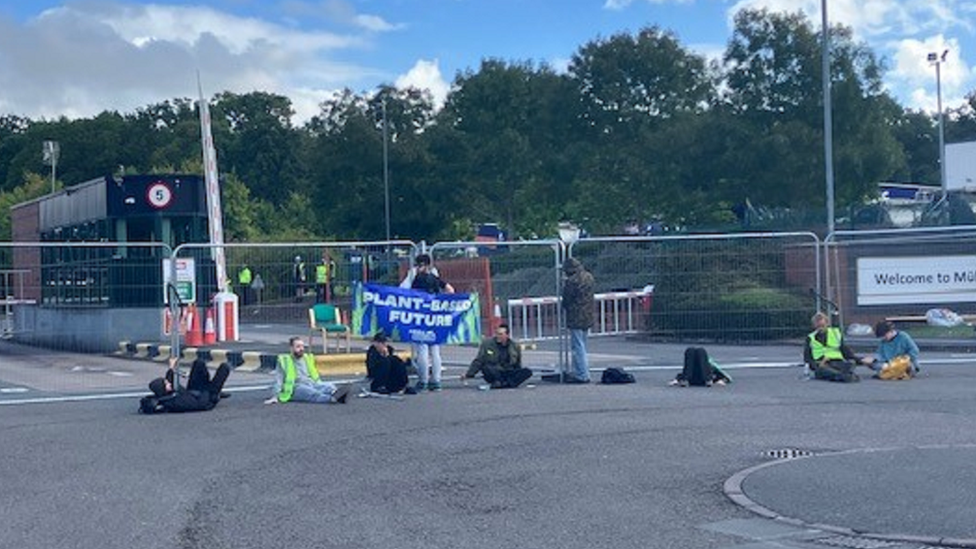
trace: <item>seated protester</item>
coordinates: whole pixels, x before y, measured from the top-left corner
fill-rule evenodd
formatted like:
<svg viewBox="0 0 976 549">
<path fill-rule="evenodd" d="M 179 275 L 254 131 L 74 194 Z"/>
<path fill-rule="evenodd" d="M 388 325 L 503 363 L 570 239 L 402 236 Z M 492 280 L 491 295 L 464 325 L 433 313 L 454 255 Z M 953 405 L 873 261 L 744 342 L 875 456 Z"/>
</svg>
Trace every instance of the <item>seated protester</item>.
<svg viewBox="0 0 976 549">
<path fill-rule="evenodd" d="M 804 362 L 813 373 L 815 379 L 844 382 L 858 381 L 859 377 L 853 372 L 856 365 L 865 363 L 864 359 L 855 354 L 844 342 L 842 331 L 838 328 L 830 326 L 829 316 L 822 312 L 818 312 L 811 319 L 814 329 L 806 338 L 804 348 Z"/>
<path fill-rule="evenodd" d="M 319 372 L 316 367 L 314 355 L 310 353 L 305 353 L 305 345 L 301 337 L 293 337 L 289 339 L 290 353 L 279 355 L 276 363 L 274 395 L 264 403 L 271 404 L 277 402 L 283 403 L 295 402 L 332 403 L 346 404 L 351 387 L 347 384 L 339 387 L 329 382 L 321 381 Z"/>
<path fill-rule="evenodd" d="M 479 348 L 477 355 L 466 372 L 462 374 L 461 379 L 472 378 L 480 371 L 486 382 L 490 384 L 492 388 L 515 388 L 532 376 L 532 370 L 522 367 L 520 345 L 509 337 L 509 326 L 503 323 L 499 325 L 493 337 L 484 339 Z"/>
<path fill-rule="evenodd" d="M 710 357 L 704 348 L 688 347 L 685 352 L 685 362 L 682 371 L 677 374 L 673 380 L 669 382 L 670 386 L 686 387 L 690 385 L 709 386 L 724 386 L 732 382 L 731 377 L 723 371 L 719 365 Z"/>
<path fill-rule="evenodd" d="M 153 395 L 145 397 L 140 401 L 140 413 L 179 413 L 212 410 L 220 400 L 223 386 L 230 372 L 228 363 L 221 363 L 211 380 L 205 361 L 196 359 L 192 364 L 186 387 L 179 391 L 174 391 L 174 380 L 177 363 L 177 357 L 170 357 L 169 368 L 164 377 L 155 379 L 148 384 Z"/>
<path fill-rule="evenodd" d="M 406 362 L 395 354 L 394 348 L 389 343 L 383 331 L 374 335 L 366 356 L 367 377 L 371 380 L 370 391 L 375 393 L 386 394 L 405 392 L 409 394 L 417 394 L 413 389 L 407 390 L 408 379 Z"/>
<path fill-rule="evenodd" d="M 875 326 L 874 330 L 875 336 L 881 339 L 875 357 L 868 357 L 864 360 L 879 377 L 885 377 L 892 375 L 897 378 L 901 378 L 905 373 L 909 378 L 919 371 L 918 360 L 919 348 L 909 334 L 895 329 L 894 323 L 887 321 L 880 321 Z M 902 368 L 895 359 L 899 357 L 907 357 L 909 362 L 909 368 Z M 899 372 L 888 372 L 889 368 L 894 367 L 898 368 Z"/>
</svg>

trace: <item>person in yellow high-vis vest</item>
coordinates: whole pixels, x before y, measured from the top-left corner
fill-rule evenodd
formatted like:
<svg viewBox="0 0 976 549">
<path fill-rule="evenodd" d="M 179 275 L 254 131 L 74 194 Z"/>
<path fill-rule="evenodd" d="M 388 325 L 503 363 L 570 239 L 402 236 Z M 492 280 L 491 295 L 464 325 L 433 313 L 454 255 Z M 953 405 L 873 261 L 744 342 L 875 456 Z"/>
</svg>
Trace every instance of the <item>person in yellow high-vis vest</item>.
<svg viewBox="0 0 976 549">
<path fill-rule="evenodd" d="M 293 337 L 289 339 L 290 352 L 278 356 L 275 374 L 274 394 L 266 403 L 308 402 L 319 403 L 346 403 L 352 386 L 348 384 L 338 386 L 322 380 L 315 364 L 315 359 L 313 353 L 306 353 L 304 341 L 299 337 Z"/>
<path fill-rule="evenodd" d="M 333 265 L 331 260 L 328 255 L 323 255 L 320 263 L 315 268 L 316 298 L 318 303 L 327 303 L 331 300 L 330 281 L 333 274 Z"/>
<path fill-rule="evenodd" d="M 828 314 L 819 311 L 811 319 L 814 330 L 807 336 L 804 347 L 804 361 L 815 378 L 831 381 L 858 381 L 859 377 L 854 372 L 854 368 L 859 364 L 865 364 L 865 360 L 844 343 L 843 334 L 840 328 L 831 326 Z"/>
</svg>

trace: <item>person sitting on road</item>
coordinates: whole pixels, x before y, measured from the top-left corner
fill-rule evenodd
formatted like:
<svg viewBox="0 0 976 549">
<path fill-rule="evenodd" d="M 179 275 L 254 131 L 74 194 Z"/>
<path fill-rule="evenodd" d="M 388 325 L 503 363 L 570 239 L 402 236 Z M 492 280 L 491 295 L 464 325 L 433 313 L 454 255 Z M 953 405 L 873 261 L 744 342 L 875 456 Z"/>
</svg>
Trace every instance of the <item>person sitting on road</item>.
<svg viewBox="0 0 976 549">
<path fill-rule="evenodd" d="M 306 353 L 304 341 L 299 337 L 289 338 L 290 353 L 278 355 L 275 373 L 274 396 L 264 402 L 269 404 L 295 402 L 330 403 L 346 404 L 351 387 L 347 384 L 339 386 L 322 380 L 316 367 L 315 358 L 312 353 Z"/>
<path fill-rule="evenodd" d="M 828 314 L 819 311 L 811 319 L 814 329 L 806 338 L 804 348 L 804 362 L 813 373 L 815 379 L 845 382 L 858 381 L 859 377 L 853 372 L 857 364 L 865 364 L 865 360 L 857 355 L 853 350 L 844 343 L 842 331 L 838 328 L 831 326 Z"/>
<path fill-rule="evenodd" d="M 230 371 L 228 363 L 221 363 L 211 380 L 205 361 L 198 359 L 192 363 L 186 387 L 179 391 L 174 391 L 174 379 L 178 360 L 172 356 L 169 360 L 169 368 L 164 377 L 154 379 L 148 385 L 153 394 L 140 400 L 140 413 L 176 413 L 206 411 L 213 409 L 222 397 L 229 396 L 221 392 Z"/>
<path fill-rule="evenodd" d="M 874 330 L 875 336 L 881 339 L 875 356 L 866 358 L 865 362 L 876 372 L 876 376 L 886 378 L 890 376 L 894 378 L 910 377 L 919 372 L 918 360 L 919 348 L 910 335 L 902 331 L 897 330 L 891 321 L 879 321 L 875 326 Z M 903 366 L 899 357 L 907 357 L 908 361 L 907 368 Z M 889 371 L 892 367 L 898 371 Z"/>
<path fill-rule="evenodd" d="M 466 372 L 462 374 L 461 379 L 472 378 L 480 371 L 486 381 L 493 388 L 513 388 L 517 387 L 532 376 L 532 371 L 522 366 L 522 358 L 519 344 L 509 337 L 509 325 L 502 323 L 496 329 L 494 337 L 483 339 L 475 358 Z"/>
<path fill-rule="evenodd" d="M 370 387 L 371 392 L 382 394 L 394 394 L 404 392 L 408 394 L 416 394 L 416 390 L 407 387 L 408 382 L 407 363 L 397 355 L 383 332 L 379 332 L 373 337 L 366 356 L 367 377 L 371 380 Z"/>
</svg>

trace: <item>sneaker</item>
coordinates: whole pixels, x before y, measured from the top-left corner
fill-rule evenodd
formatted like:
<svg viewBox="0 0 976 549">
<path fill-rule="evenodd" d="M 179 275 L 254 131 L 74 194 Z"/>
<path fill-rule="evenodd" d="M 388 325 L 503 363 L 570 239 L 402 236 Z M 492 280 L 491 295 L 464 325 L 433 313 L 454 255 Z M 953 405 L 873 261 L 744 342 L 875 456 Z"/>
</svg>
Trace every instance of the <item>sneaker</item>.
<svg viewBox="0 0 976 549">
<path fill-rule="evenodd" d="M 428 390 L 432 392 L 441 392 L 442 390 L 442 386 L 440 382 L 430 382 L 428 386 Z"/>
<path fill-rule="evenodd" d="M 332 396 L 332 403 L 345 404 L 347 403 L 347 399 L 352 390 L 352 385 L 348 384 L 338 386 L 338 387 Z"/>
<path fill-rule="evenodd" d="M 404 389 L 404 394 L 409 395 L 414 395 L 418 394 L 418 391 L 413 387 L 409 387 L 409 386 Z"/>
<path fill-rule="evenodd" d="M 428 387 L 426 383 L 421 381 L 418 381 L 414 388 L 417 393 L 419 393 L 427 389 L 427 387 Z"/>
</svg>

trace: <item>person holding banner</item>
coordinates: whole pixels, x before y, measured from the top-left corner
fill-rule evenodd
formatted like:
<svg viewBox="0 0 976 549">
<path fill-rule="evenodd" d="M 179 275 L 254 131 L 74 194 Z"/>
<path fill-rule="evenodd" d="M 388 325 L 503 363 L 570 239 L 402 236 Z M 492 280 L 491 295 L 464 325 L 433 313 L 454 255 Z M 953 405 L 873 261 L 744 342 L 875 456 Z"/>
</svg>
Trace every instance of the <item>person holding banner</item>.
<svg viewBox="0 0 976 549">
<path fill-rule="evenodd" d="M 426 390 L 437 392 L 442 388 L 441 382 L 442 364 L 440 352 L 440 344 L 412 343 L 412 352 L 417 367 L 419 380 L 416 386 L 418 392 Z M 419 254 L 415 260 L 415 267 L 410 270 L 400 285 L 401 288 L 408 288 L 425 292 L 431 294 L 454 293 L 454 288 L 440 278 L 436 268 L 432 267 L 430 254 Z"/>
</svg>

